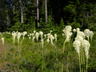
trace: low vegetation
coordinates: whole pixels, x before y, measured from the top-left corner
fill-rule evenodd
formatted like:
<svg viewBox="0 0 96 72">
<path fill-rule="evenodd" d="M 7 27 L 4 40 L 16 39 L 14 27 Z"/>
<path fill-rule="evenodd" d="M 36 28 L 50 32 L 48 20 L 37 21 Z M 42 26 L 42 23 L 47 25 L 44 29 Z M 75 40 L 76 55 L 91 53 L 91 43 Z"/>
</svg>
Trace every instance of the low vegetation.
<svg viewBox="0 0 96 72">
<path fill-rule="evenodd" d="M 3 41 L 3 45 L 7 45 L 5 49 L 4 48 L 4 53 L 2 53 L 1 60 L 0 60 L 2 63 L 4 67 L 1 69 L 4 71 L 12 72 L 10 71 L 17 72 L 15 71 L 20 72 L 86 72 L 95 72 L 96 70 L 96 55 L 95 57 L 96 51 L 96 43 L 95 45 L 96 39 L 96 32 L 93 32 L 93 34 L 94 34 L 92 39 L 90 38 L 90 34 L 88 39 L 88 35 L 89 31 L 86 36 L 86 32 L 80 31 L 80 29 L 78 28 L 72 31 L 72 27 L 70 26 L 66 26 L 62 32 L 62 34 L 60 35 L 56 34 L 54 31 L 50 30 L 48 34 L 47 32 L 46 34 L 41 31 L 35 31 L 35 30 L 30 33 L 26 32 L 27 31 L 21 32 L 16 31 L 10 32 L 4 32 L 0 34 L 1 40 L 2 38 L 5 39 L 1 41 Z M 86 48 L 85 46 L 87 45 L 86 41 L 87 41 L 89 45 L 89 49 L 88 47 Z M 80 40 L 82 40 L 82 39 L 86 42 L 82 44 Z M 83 45 L 78 45 L 79 43 Z M 82 36 L 81 37 L 81 38 L 78 37 Z M 84 37 L 83 35 L 84 33 Z M 76 44 L 77 42 L 77 46 Z M 83 34 L 80 34 L 81 33 Z"/>
</svg>

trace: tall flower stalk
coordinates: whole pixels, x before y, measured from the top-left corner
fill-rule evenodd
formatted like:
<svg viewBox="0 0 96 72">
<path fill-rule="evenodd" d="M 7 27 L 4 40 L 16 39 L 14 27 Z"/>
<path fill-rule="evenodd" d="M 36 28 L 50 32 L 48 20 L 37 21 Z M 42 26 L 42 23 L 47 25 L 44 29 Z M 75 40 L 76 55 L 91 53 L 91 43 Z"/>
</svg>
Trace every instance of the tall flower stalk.
<svg viewBox="0 0 96 72">
<path fill-rule="evenodd" d="M 70 41 L 71 35 L 72 37 L 72 32 L 71 31 L 72 27 L 70 26 L 66 26 L 64 30 L 63 31 L 66 38 L 63 44 L 63 53 L 65 48 L 65 43 Z"/>
<path fill-rule="evenodd" d="M 88 39 L 89 42 L 89 37 L 90 33 L 89 35 L 90 31 L 89 29 L 85 29 L 84 31 L 85 35 Z"/>
<path fill-rule="evenodd" d="M 15 39 L 17 34 L 16 33 L 14 30 L 12 33 L 13 39 L 13 43 L 15 43 Z"/>
<path fill-rule="evenodd" d="M 36 32 L 36 39 L 38 43 L 39 34 L 40 33 Z"/>
<path fill-rule="evenodd" d="M 79 68 L 80 68 L 80 72 L 83 72 L 83 68 L 81 67 L 81 64 L 85 64 L 85 61 L 86 61 L 86 72 L 87 72 L 87 69 L 88 69 L 89 48 L 90 48 L 90 44 L 89 41 L 85 40 L 84 38 L 85 38 L 85 36 L 89 37 L 88 32 L 89 32 L 89 30 L 86 30 L 84 31 L 85 33 L 83 33 L 82 31 L 81 32 L 79 28 L 77 28 L 77 35 L 74 42 L 73 42 L 73 47 L 75 47 L 76 51 L 78 53 L 78 56 L 79 56 Z M 85 59 L 85 56 L 86 56 L 86 59 Z M 89 40 L 89 39 L 88 40 Z M 78 48 L 79 48 L 79 49 Z M 78 49 L 78 50 L 77 50 Z M 80 51 L 80 52 L 79 51 Z M 85 55 L 84 55 L 85 54 Z"/>
<path fill-rule="evenodd" d="M 63 31 L 64 32 L 65 40 L 63 43 L 63 54 L 65 49 L 65 44 L 66 42 L 70 42 L 70 39 L 72 35 L 72 31 L 71 33 L 72 27 L 70 26 L 66 26 Z M 67 70 L 65 71 L 68 71 L 68 59 L 67 60 L 67 65 L 66 63 Z M 68 54 L 67 53 L 67 58 L 68 58 Z M 63 68 L 63 64 L 62 67 Z M 62 70 L 63 70 L 64 69 L 62 69 Z"/>
<path fill-rule="evenodd" d="M 21 34 L 23 35 L 23 41 L 24 39 L 24 38 L 27 33 L 27 31 L 25 31 Z"/>
<path fill-rule="evenodd" d="M 90 31 L 89 37 L 91 38 L 91 43 L 92 41 L 93 35 L 94 35 L 93 31 Z"/>
<path fill-rule="evenodd" d="M 21 49 L 19 41 L 21 36 L 21 35 L 20 31 L 19 33 L 18 31 L 17 34 L 18 45 L 19 57 L 20 59 Z"/>
<path fill-rule="evenodd" d="M 17 37 L 18 43 L 19 45 L 20 36 L 21 38 L 21 33 L 19 32 L 17 32 Z"/>
<path fill-rule="evenodd" d="M 79 58 L 79 64 L 80 72 L 81 72 L 81 67 L 80 54 L 80 50 L 81 44 L 79 40 L 75 40 L 73 43 L 73 46 L 78 54 Z"/>
<path fill-rule="evenodd" d="M 87 72 L 88 67 L 88 63 L 89 53 L 90 44 L 89 41 L 85 40 L 83 40 L 82 45 L 83 49 L 84 48 L 86 59 L 86 72 Z"/>
</svg>

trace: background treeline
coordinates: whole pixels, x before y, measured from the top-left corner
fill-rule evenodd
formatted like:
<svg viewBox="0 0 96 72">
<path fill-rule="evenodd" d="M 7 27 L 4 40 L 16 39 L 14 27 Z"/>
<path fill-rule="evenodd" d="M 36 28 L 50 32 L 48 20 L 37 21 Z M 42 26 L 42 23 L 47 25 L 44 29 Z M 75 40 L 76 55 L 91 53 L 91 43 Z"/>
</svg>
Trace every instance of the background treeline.
<svg viewBox="0 0 96 72">
<path fill-rule="evenodd" d="M 22 31 L 26 30 L 30 32 L 34 30 L 35 29 L 39 29 L 44 31 L 45 32 L 51 29 L 52 30 L 61 30 L 63 29 L 65 25 L 70 25 L 74 28 L 77 28 L 78 27 L 83 29 L 88 28 L 91 30 L 96 30 L 96 1 L 94 0 L 4 0 L 0 0 L 0 31 L 4 31 L 6 30 L 11 31 L 15 30 Z M 49 21 L 45 22 L 45 1 L 47 1 L 47 10 L 48 20 Z M 39 9 L 39 20 L 37 20 L 37 8 Z M 39 4 L 38 7 L 37 6 L 37 1 L 38 1 Z M 37 25 L 37 21 L 39 22 L 39 26 Z"/>
</svg>

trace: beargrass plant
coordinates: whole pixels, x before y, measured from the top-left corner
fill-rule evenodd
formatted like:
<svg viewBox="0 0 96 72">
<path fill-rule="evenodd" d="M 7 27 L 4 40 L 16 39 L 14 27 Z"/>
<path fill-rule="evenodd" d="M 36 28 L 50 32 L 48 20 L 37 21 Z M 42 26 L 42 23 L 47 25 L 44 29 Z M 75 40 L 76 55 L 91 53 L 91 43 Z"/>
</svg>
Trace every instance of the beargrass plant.
<svg viewBox="0 0 96 72">
<path fill-rule="evenodd" d="M 70 40 L 69 42 L 65 42 L 65 49 L 64 53 L 62 53 L 62 49 L 58 44 L 60 43 L 62 47 L 63 41 L 63 39 L 61 44 L 59 41 L 61 40 L 59 40 L 58 39 L 56 43 L 54 40 L 55 40 L 55 34 L 53 37 L 52 33 L 50 34 L 49 32 L 49 38 L 48 38 L 48 34 L 46 34 L 46 39 L 44 36 L 43 40 L 39 39 L 38 38 L 38 43 L 34 37 L 34 41 L 32 41 L 32 40 L 34 36 L 34 34 L 29 40 L 27 36 L 23 38 L 25 39 L 20 38 L 19 43 L 19 48 L 18 45 L 18 41 L 16 38 L 15 43 L 15 44 L 10 47 L 8 47 L 7 52 L 7 57 L 5 61 L 4 59 L 4 62 L 8 62 L 10 65 L 9 69 L 7 70 L 9 71 L 28 72 L 32 71 L 33 72 L 63 72 L 67 71 L 71 72 L 71 71 L 75 72 L 79 72 L 78 67 L 79 66 L 81 72 L 84 71 L 86 71 L 87 72 L 89 67 L 92 67 L 91 63 L 90 65 L 92 59 L 91 59 L 93 54 L 91 53 L 90 59 L 89 56 L 89 51 L 88 47 L 89 43 L 85 39 L 84 36 L 84 35 L 80 29 L 77 29 L 78 32 L 77 33 L 78 35 L 76 37 L 74 43 L 73 41 L 73 46 L 75 45 L 75 50 L 74 49 L 72 46 L 72 39 L 68 39 Z M 51 37 L 53 38 L 52 42 L 53 42 L 53 46 L 51 42 Z M 8 43 L 11 44 L 12 40 L 8 41 Z M 13 58 L 13 54 L 15 53 L 15 58 Z M 66 34 L 64 33 L 65 34 L 64 38 L 66 39 Z M 48 42 L 45 40 L 49 39 L 49 42 Z M 20 51 L 20 53 L 18 49 L 19 49 L 22 48 Z M 7 39 L 5 35 L 6 42 L 8 38 Z M 85 42 L 83 44 L 83 40 L 85 40 Z M 70 35 L 70 31 L 69 33 L 66 33 Z M 80 44 L 80 49 L 78 45 Z M 78 65 L 78 61 L 79 61 L 79 65 Z M 30 32 L 29 36 L 31 34 Z M 64 37 L 60 38 L 62 39 Z M 95 41 L 94 38 L 93 41 Z M 82 66 L 83 64 L 84 66 L 84 67 Z M 11 36 L 10 39 L 12 38 Z M 93 44 L 95 45 L 94 42 Z M 78 53 L 78 55 L 77 55 L 76 54 Z M 77 56 L 78 56 L 78 60 L 77 57 Z M 58 38 L 59 39 L 59 35 Z M 84 44 L 84 46 L 82 45 Z M 91 52 L 93 52 L 92 50 Z M 76 53 L 75 51 L 76 50 Z"/>
<path fill-rule="evenodd" d="M 88 67 L 88 63 L 89 53 L 90 44 L 89 41 L 85 40 L 83 40 L 82 45 L 83 49 L 84 48 L 86 59 L 86 72 L 87 72 Z"/>
<path fill-rule="evenodd" d="M 72 27 L 70 26 L 66 26 L 63 31 L 65 36 L 65 40 L 63 44 L 63 53 L 65 48 L 65 43 L 70 41 L 70 40 L 72 33 L 71 31 Z"/>
<path fill-rule="evenodd" d="M 13 41 L 13 45 L 15 43 L 16 33 L 14 30 L 12 33 Z"/>
<path fill-rule="evenodd" d="M 4 44 L 4 37 L 1 38 L 2 44 L 3 46 Z M 5 51 L 5 60 L 6 58 L 6 47 L 4 51 Z"/>
<path fill-rule="evenodd" d="M 73 43 L 73 47 L 75 47 L 75 49 L 78 54 L 79 60 L 79 64 L 80 72 L 81 72 L 81 67 L 80 54 L 80 48 L 81 44 L 79 40 L 75 40 Z"/>
<path fill-rule="evenodd" d="M 66 26 L 63 31 L 64 32 L 65 40 L 63 44 L 63 54 L 65 49 L 65 44 L 66 42 L 70 42 L 70 39 L 72 35 L 71 29 L 73 28 L 70 26 Z M 67 70 L 65 71 L 68 71 L 68 59 L 65 61 L 67 61 L 66 65 L 67 69 L 66 67 Z M 68 57 L 68 53 L 67 51 L 67 56 L 65 57 Z M 63 69 L 63 67 L 64 63 L 62 66 Z M 64 70 L 62 69 L 62 71 Z"/>
<path fill-rule="evenodd" d="M 2 36 L 1 40 L 3 45 L 4 45 L 4 38 Z"/>
<path fill-rule="evenodd" d="M 89 34 L 90 32 L 87 28 L 84 32 L 83 34 L 82 30 L 81 32 L 79 28 L 77 28 L 77 35 L 74 42 L 73 43 L 73 48 L 74 46 L 77 53 L 78 53 L 79 61 L 79 66 L 80 72 L 82 72 L 86 70 L 86 72 L 87 72 L 88 68 L 88 64 L 89 52 L 90 45 L 89 40 Z M 88 41 L 84 39 L 85 37 L 86 35 L 88 39 Z M 81 66 L 84 65 L 85 65 L 86 64 L 85 68 L 86 66 L 86 69 L 85 69 Z M 85 33 L 85 34 L 84 35 L 84 33 Z"/>
</svg>

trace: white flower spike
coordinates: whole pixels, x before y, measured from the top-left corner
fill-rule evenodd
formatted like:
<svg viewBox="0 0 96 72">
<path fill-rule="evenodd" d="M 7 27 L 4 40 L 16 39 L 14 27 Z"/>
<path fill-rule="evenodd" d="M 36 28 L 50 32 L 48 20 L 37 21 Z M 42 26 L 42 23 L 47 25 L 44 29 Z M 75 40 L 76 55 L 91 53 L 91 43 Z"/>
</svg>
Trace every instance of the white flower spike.
<svg viewBox="0 0 96 72">
<path fill-rule="evenodd" d="M 3 45 L 4 45 L 4 38 L 2 36 L 1 40 Z"/>
</svg>

